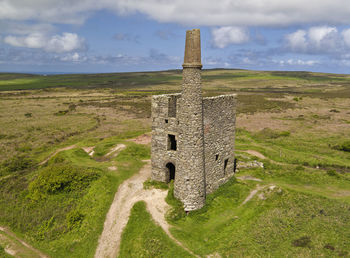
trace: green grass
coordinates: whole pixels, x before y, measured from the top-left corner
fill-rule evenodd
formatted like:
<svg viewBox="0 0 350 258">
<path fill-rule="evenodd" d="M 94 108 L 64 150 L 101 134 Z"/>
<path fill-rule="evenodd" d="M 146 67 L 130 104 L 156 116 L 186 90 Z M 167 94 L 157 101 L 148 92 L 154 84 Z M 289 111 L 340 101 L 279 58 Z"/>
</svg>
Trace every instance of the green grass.
<svg viewBox="0 0 350 258">
<path fill-rule="evenodd" d="M 236 181 L 234 178 L 207 197 L 206 206 L 199 211 L 191 212 L 187 217 L 183 212 L 181 203 L 173 197 L 171 186 L 167 201 L 172 207 L 167 217 L 168 221 L 174 226 L 171 230 L 172 234 L 191 250 L 201 256 L 218 253 L 223 257 L 294 257 L 345 256 L 350 254 L 350 246 L 347 240 L 350 233 L 348 213 L 350 209 L 350 175 L 342 171 L 350 166 L 348 153 L 333 148 L 335 142 L 343 143 L 345 139 L 338 137 L 321 136 L 316 133 L 301 133 L 264 129 L 256 133 L 252 133 L 240 128 L 236 133 L 236 148 L 243 150 L 251 149 L 259 151 L 272 160 L 281 163 L 277 164 L 264 159 L 264 168 L 247 169 L 239 171 L 238 176 L 248 175 L 263 179 L 258 184 L 266 187 L 246 204 L 242 205 L 249 192 L 256 188 L 257 182 L 249 181 Z M 258 158 L 244 154 L 242 159 L 238 154 L 238 159 L 246 161 Z M 268 189 L 268 185 L 276 185 L 272 191 Z M 265 196 L 262 200 L 258 197 L 261 193 Z M 335 168 L 330 171 L 327 167 Z M 315 169 L 319 165 L 322 169 Z"/>
<path fill-rule="evenodd" d="M 205 207 L 186 216 L 181 203 L 173 197 L 172 186 L 149 181 L 145 182 L 144 187 L 170 188 L 166 201 L 172 206 L 166 218 L 174 225 L 172 232 L 187 248 L 202 256 L 219 253 L 222 257 L 285 257 L 332 257 L 349 255 L 349 218 L 350 192 L 348 139 L 349 109 L 346 101 L 350 96 L 350 76 L 303 72 L 282 72 L 214 69 L 203 71 L 203 95 L 210 96 L 232 93 L 238 93 L 236 143 L 238 161 L 249 161 L 258 159 L 242 151 L 255 150 L 265 155 L 269 160 L 261 160 L 265 168 L 240 170 L 238 175 L 248 175 L 261 178 L 260 186 L 277 185 L 274 190 L 262 190 L 266 200 L 259 199 L 258 195 L 243 206 L 243 201 L 256 186 L 257 182 L 232 180 L 209 196 Z M 36 247 L 53 257 L 92 257 L 96 248 L 98 236 L 102 232 L 105 215 L 120 183 L 134 174 L 143 166 L 142 160 L 150 158 L 149 146 L 141 146 L 125 140 L 151 131 L 150 117 L 151 95 L 177 92 L 181 91 L 181 71 L 164 71 L 160 72 L 45 76 L 22 74 L 0 74 L 0 225 L 5 225 Z M 188 254 L 165 235 L 154 223 L 141 202 L 135 206 L 122 242 L 123 258 L 132 252 L 138 256 L 177 257 Z M 106 159 L 102 158 L 113 147 L 121 143 L 128 146 L 116 158 Z M 59 153 L 43 167 L 36 165 L 57 150 L 74 144 L 76 148 Z M 92 158 L 80 148 L 95 145 L 95 154 Z M 109 166 L 117 166 L 117 171 L 108 171 Z"/>
<path fill-rule="evenodd" d="M 160 226 L 156 225 L 149 214 L 146 209 L 146 204 L 143 202 L 137 202 L 132 209 L 128 223 L 123 233 L 122 238 L 119 257 L 193 257 L 189 253 L 175 243 L 167 236 Z"/>
<path fill-rule="evenodd" d="M 242 129 L 237 131 L 237 138 L 236 145 L 237 149 L 255 149 L 274 161 L 292 164 L 297 164 L 314 167 L 318 166 L 326 168 L 334 167 L 335 169 L 348 168 L 350 167 L 349 158 L 350 160 L 350 154 L 332 147 L 333 146 L 346 140 L 346 136 L 337 135 L 338 137 L 323 135 L 316 133 L 302 131 L 293 133 L 282 131 L 274 131 L 270 129 L 264 129 L 254 134 L 252 134 Z"/>
<path fill-rule="evenodd" d="M 168 184 L 164 183 L 165 182 L 154 181 L 150 179 L 146 180 L 143 184 L 143 188 L 146 189 L 156 188 L 157 189 L 169 189 L 169 188 Z"/>
<path fill-rule="evenodd" d="M 142 86 L 144 87 L 150 86 L 155 84 L 176 83 L 181 81 L 181 74 L 177 71 L 165 71 L 163 72 L 120 73 L 108 74 L 76 74 L 54 75 L 43 76 L 39 75 L 26 76 L 18 74 L 19 77 L 26 77 L 24 78 L 18 78 L 10 74 L 0 74 L 0 91 L 8 90 L 43 89 L 48 88 L 63 87 L 80 89 L 85 88 L 85 89 L 94 88 L 114 88 L 118 89 L 135 88 Z"/>
<path fill-rule="evenodd" d="M 291 256 L 296 257 L 302 257 L 333 256 L 350 251 L 350 246 L 347 240 L 350 230 L 347 226 L 349 222 L 348 212 L 350 205 L 340 200 L 329 199 L 313 193 L 301 192 L 279 185 L 273 190 L 263 190 L 266 200 L 260 200 L 257 196 L 244 205 L 240 205 L 250 191 L 255 187 L 255 183 L 238 182 L 233 179 L 223 186 L 213 194 L 208 196 L 206 206 L 201 210 L 194 212 L 180 220 L 171 221 L 175 226 L 171 231 L 175 237 L 196 253 L 202 256 L 210 254 L 217 253 L 224 257 L 262 256 L 281 257 Z M 296 247 L 293 242 L 305 236 L 312 240 L 307 247 Z M 334 251 L 324 248 L 327 244 L 335 247 Z"/>
<path fill-rule="evenodd" d="M 181 70 L 169 70 L 171 71 L 149 72 L 121 73 L 91 74 L 77 74 L 55 75 L 44 76 L 38 75 L 14 74 L 0 73 L 0 90 L 11 90 L 40 89 L 61 87 L 81 89 L 102 88 L 111 88 L 120 90 L 141 88 L 146 89 L 152 89 L 154 85 L 158 85 L 158 87 L 167 86 L 169 91 L 169 85 L 173 88 L 179 88 L 177 85 L 181 83 Z M 278 82 L 282 84 L 285 82 L 301 83 L 349 83 L 350 79 L 347 75 L 327 74 L 304 72 L 279 72 L 259 71 L 237 70 L 226 70 L 214 69 L 212 70 L 203 70 L 203 81 L 209 85 L 213 82 L 231 84 L 232 82 L 246 84 L 247 82 L 255 84 L 258 81 Z"/>
<path fill-rule="evenodd" d="M 141 161 L 150 157 L 149 148 L 130 142 L 123 142 L 128 146 L 115 158 L 107 162 L 101 163 L 93 159 L 79 148 L 61 152 L 51 159 L 46 167 L 31 171 L 15 172 L 14 176 L 0 181 L 0 224 L 10 226 L 12 230 L 22 235 L 35 246 L 43 250 L 54 257 L 93 257 L 98 237 L 102 231 L 104 219 L 118 187 L 124 180 L 130 177 L 140 169 L 145 163 Z M 118 167 L 118 172 L 109 172 L 107 169 L 112 163 Z M 121 139 L 114 139 L 116 145 Z"/>
</svg>

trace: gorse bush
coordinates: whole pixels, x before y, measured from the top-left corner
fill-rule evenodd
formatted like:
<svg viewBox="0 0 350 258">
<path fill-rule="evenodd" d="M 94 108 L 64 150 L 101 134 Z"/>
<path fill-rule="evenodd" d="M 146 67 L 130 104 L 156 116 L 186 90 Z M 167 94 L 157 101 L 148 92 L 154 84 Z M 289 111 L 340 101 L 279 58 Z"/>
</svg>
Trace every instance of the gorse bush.
<svg viewBox="0 0 350 258">
<path fill-rule="evenodd" d="M 301 237 L 292 241 L 292 245 L 296 247 L 309 247 L 311 243 L 311 240 L 309 236 L 304 236 L 302 237 Z"/>
<path fill-rule="evenodd" d="M 33 160 L 28 157 L 24 155 L 19 155 L 7 160 L 2 163 L 3 170 L 4 170 L 7 172 L 12 172 L 21 171 L 33 167 Z"/>
<path fill-rule="evenodd" d="M 340 150 L 348 152 L 350 152 L 350 141 L 348 141 L 344 142 L 342 145 L 341 143 Z"/>
<path fill-rule="evenodd" d="M 56 116 L 61 116 L 65 115 L 70 111 L 68 110 L 61 110 L 53 114 Z"/>
<path fill-rule="evenodd" d="M 350 141 L 346 141 L 338 145 L 333 146 L 333 149 L 339 150 L 341 151 L 350 152 Z"/>
<path fill-rule="evenodd" d="M 339 177 L 338 173 L 334 170 L 329 170 L 325 173 L 327 173 L 327 175 L 337 177 Z"/>
<path fill-rule="evenodd" d="M 86 216 L 79 211 L 80 210 L 72 210 L 72 211 L 68 213 L 66 218 L 66 222 L 68 229 L 79 228 L 81 224 L 85 217 Z"/>
<path fill-rule="evenodd" d="M 48 194 L 54 194 L 62 192 L 80 191 L 88 187 L 90 183 L 98 178 L 99 174 L 92 170 L 87 168 L 75 166 L 68 164 L 57 164 L 46 167 L 40 171 L 36 179 L 29 184 L 29 198 L 36 200 L 43 197 Z"/>
</svg>

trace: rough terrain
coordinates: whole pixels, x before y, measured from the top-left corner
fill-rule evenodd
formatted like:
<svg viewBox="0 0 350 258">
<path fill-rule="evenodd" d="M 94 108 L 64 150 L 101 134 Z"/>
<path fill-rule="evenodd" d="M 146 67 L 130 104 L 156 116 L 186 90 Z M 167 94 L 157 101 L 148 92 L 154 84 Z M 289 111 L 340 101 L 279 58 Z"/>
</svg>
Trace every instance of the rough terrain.
<svg viewBox="0 0 350 258">
<path fill-rule="evenodd" d="M 135 175 L 121 184 L 115 196 L 114 200 L 106 217 L 104 225 L 104 229 L 99 239 L 98 247 L 97 247 L 95 255 L 96 258 L 103 257 L 116 257 L 119 251 L 122 233 L 129 219 L 131 209 L 135 203 L 142 200 L 146 202 L 147 208 L 155 222 L 160 225 L 170 238 L 172 238 L 175 242 L 186 250 L 191 253 L 188 249 L 184 247 L 181 243 L 172 236 L 169 231 L 169 226 L 165 219 L 165 214 L 169 207 L 165 200 L 167 194 L 167 190 L 155 189 L 145 190 L 143 187 L 143 182 L 149 178 L 151 174 L 151 169 L 150 162 L 148 159 L 145 166 L 141 169 L 139 173 Z"/>
<path fill-rule="evenodd" d="M 36 249 L 26 242 L 18 237 L 11 231 L 7 228 L 3 227 L 0 227 L 0 241 L 1 243 L 5 243 L 5 252 L 13 256 L 18 257 L 37 257 L 46 258 L 50 256 L 48 256 L 40 251 Z"/>
</svg>

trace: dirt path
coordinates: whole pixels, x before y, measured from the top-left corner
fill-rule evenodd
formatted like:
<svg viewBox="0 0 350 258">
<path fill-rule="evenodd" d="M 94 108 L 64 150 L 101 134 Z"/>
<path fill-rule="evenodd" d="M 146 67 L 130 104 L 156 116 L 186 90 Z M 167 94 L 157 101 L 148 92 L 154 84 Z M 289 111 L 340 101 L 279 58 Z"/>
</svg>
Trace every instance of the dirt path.
<svg viewBox="0 0 350 258">
<path fill-rule="evenodd" d="M 257 151 L 253 150 L 239 150 L 237 149 L 238 152 L 244 152 L 249 154 L 253 156 L 255 156 L 261 159 L 265 159 L 271 162 L 272 163 L 282 165 L 286 164 L 284 163 L 280 163 L 282 162 L 275 161 L 265 156 L 261 153 Z"/>
<path fill-rule="evenodd" d="M 58 153 L 62 151 L 68 150 L 72 149 L 76 147 L 75 143 L 74 145 L 69 146 L 62 148 L 61 148 L 57 150 L 53 153 L 43 161 L 39 163 L 39 165 L 43 165 L 50 159 Z"/>
<path fill-rule="evenodd" d="M 151 134 L 145 134 L 141 135 L 136 138 L 128 140 L 129 141 L 130 141 L 134 142 L 138 144 L 142 144 L 146 145 L 151 143 Z"/>
<path fill-rule="evenodd" d="M 149 159 L 146 165 L 135 175 L 122 183 L 119 187 L 109 211 L 108 211 L 104 225 L 104 228 L 99 240 L 98 246 L 95 253 L 95 258 L 110 257 L 116 257 L 120 248 L 121 236 L 130 216 L 131 209 L 135 203 L 142 200 L 146 202 L 147 208 L 155 222 L 160 225 L 167 235 L 179 245 L 192 254 L 194 254 L 184 246 L 170 234 L 169 226 L 165 219 L 165 214 L 169 207 L 165 200 L 168 190 L 154 189 L 147 190 L 143 189 L 143 182 L 149 178 L 151 174 L 151 167 Z"/>
<path fill-rule="evenodd" d="M 124 144 L 118 144 L 118 145 L 111 149 L 104 157 L 106 157 L 106 158 L 111 156 L 112 157 L 116 157 L 119 153 L 122 150 L 126 148 L 126 145 Z"/>
<path fill-rule="evenodd" d="M 90 146 L 92 147 L 84 147 L 82 148 L 91 158 L 93 156 L 94 152 L 94 150 L 95 146 Z"/>
<path fill-rule="evenodd" d="M 253 150 L 240 150 L 238 151 L 244 152 L 257 157 L 261 159 L 269 159 L 266 157 L 261 153 L 257 151 Z"/>
<path fill-rule="evenodd" d="M 257 186 L 254 190 L 253 189 L 250 193 L 242 203 L 241 205 L 243 205 L 253 198 L 258 192 L 259 191 L 263 189 L 265 187 L 257 185 Z"/>
<path fill-rule="evenodd" d="M 237 179 L 244 180 L 248 180 L 253 181 L 262 182 L 262 180 L 258 178 L 256 178 L 252 176 L 246 175 L 248 176 L 240 176 L 236 177 Z"/>
<path fill-rule="evenodd" d="M 2 243 L 6 243 L 5 252 L 16 257 L 23 257 L 21 256 L 30 257 L 36 257 L 46 258 L 50 257 L 46 255 L 40 251 L 36 249 L 18 237 L 11 231 L 8 229 L 4 227 L 0 227 L 0 240 Z"/>
</svg>

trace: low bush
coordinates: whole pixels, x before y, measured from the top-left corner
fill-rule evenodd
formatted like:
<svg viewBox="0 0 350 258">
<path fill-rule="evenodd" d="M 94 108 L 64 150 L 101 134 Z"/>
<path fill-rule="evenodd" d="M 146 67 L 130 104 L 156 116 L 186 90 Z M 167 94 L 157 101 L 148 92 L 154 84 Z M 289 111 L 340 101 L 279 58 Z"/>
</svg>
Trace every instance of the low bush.
<svg viewBox="0 0 350 258">
<path fill-rule="evenodd" d="M 70 111 L 68 110 L 61 110 L 53 114 L 56 116 L 61 116 L 65 115 Z"/>
<path fill-rule="evenodd" d="M 333 148 L 337 150 L 348 152 L 350 152 L 350 141 L 346 141 L 338 145 L 335 145 Z"/>
<path fill-rule="evenodd" d="M 29 198 L 36 200 L 44 197 L 48 194 L 56 194 L 62 192 L 80 191 L 88 187 L 90 183 L 98 178 L 99 174 L 92 170 L 87 168 L 75 166 L 68 164 L 55 164 L 44 168 L 40 171 L 36 179 L 29 184 Z"/>
<path fill-rule="evenodd" d="M 12 172 L 21 171 L 27 169 L 32 168 L 34 163 L 32 159 L 24 155 L 20 155 L 11 158 L 7 160 L 2 163 L 3 170 L 4 170 L 7 172 Z"/>
<path fill-rule="evenodd" d="M 298 247 L 309 247 L 311 243 L 311 240 L 309 236 L 304 236 L 302 237 L 301 237 L 292 241 L 293 246 Z"/>
<path fill-rule="evenodd" d="M 350 152 L 350 141 L 348 141 L 344 142 L 342 145 L 341 143 L 340 150 L 348 152 Z"/>
<path fill-rule="evenodd" d="M 327 173 L 327 175 L 337 177 L 339 177 L 338 173 L 334 170 L 329 170 L 325 173 Z"/>
<path fill-rule="evenodd" d="M 70 230 L 75 228 L 79 228 L 85 217 L 84 213 L 83 215 L 79 210 L 73 210 L 69 212 L 66 217 L 66 223 L 69 230 L 70 228 Z"/>
</svg>

